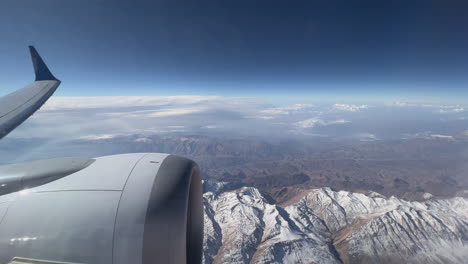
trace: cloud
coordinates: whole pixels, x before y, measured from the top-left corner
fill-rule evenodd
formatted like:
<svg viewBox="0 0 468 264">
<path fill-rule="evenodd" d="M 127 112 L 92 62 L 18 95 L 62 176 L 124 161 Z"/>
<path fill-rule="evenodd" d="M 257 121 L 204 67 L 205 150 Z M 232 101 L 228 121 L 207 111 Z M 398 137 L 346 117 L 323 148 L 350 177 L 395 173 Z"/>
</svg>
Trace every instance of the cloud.
<svg viewBox="0 0 468 264">
<path fill-rule="evenodd" d="M 143 138 L 137 138 L 133 141 L 140 143 L 150 143 L 154 142 L 150 139 L 142 137 Z"/>
<path fill-rule="evenodd" d="M 220 128 L 216 125 L 205 125 L 207 126 L 203 126 L 202 128 L 209 129 L 215 129 Z"/>
<path fill-rule="evenodd" d="M 356 135 L 359 140 L 362 141 L 373 141 L 378 140 L 378 138 L 375 134 L 369 133 L 360 133 Z"/>
<path fill-rule="evenodd" d="M 388 108 L 376 105 L 371 111 L 363 111 L 368 105 L 339 104 L 329 105 L 296 104 L 275 106 L 255 98 L 242 98 L 207 96 L 181 96 L 157 97 L 132 96 L 128 97 L 60 97 L 56 98 L 15 130 L 7 137 L 26 138 L 31 137 L 65 139 L 103 139 L 134 134 L 146 139 L 151 134 L 182 134 L 231 137 L 257 137 L 268 138 L 293 136 L 296 138 L 314 136 L 327 137 L 334 140 L 375 140 L 377 136 L 364 133 L 358 137 L 354 135 L 363 131 L 373 131 L 380 139 L 399 138 L 405 134 L 413 134 L 419 131 L 430 131 L 424 136 L 429 137 L 433 134 L 459 135 L 461 131 L 466 130 L 466 123 L 453 119 L 441 121 L 440 114 L 433 111 L 440 109 L 448 110 L 462 108 L 436 108 L 429 111 L 417 111 L 408 116 L 406 111 L 393 111 L 391 115 Z M 361 111 L 358 118 L 350 113 Z M 346 124 L 346 129 L 337 129 L 337 127 Z M 403 125 L 395 127 L 395 122 Z"/>
<path fill-rule="evenodd" d="M 257 119 L 266 120 L 290 118 L 292 116 L 300 116 L 309 115 L 313 113 L 316 114 L 320 114 L 321 112 L 311 108 L 316 108 L 316 106 L 309 104 L 292 104 L 294 105 L 271 107 L 264 109 L 260 109 L 257 114 L 245 116 L 245 118 Z"/>
<path fill-rule="evenodd" d="M 96 97 L 51 97 L 41 109 L 41 111 L 49 111 L 71 109 L 75 110 L 84 109 L 109 108 L 119 108 L 134 107 L 155 106 L 184 105 L 205 103 L 209 102 L 222 101 L 225 97 L 215 96 L 100 96 Z"/>
<path fill-rule="evenodd" d="M 312 108 L 315 106 L 311 104 L 293 104 L 295 105 L 286 106 L 271 108 L 260 111 L 261 113 L 271 115 L 283 115 L 292 114 L 298 112 L 303 112 L 303 110 Z"/>
<path fill-rule="evenodd" d="M 387 103 L 387 106 L 406 107 L 415 107 L 434 108 L 447 108 L 454 107 L 449 105 L 431 104 L 423 103 L 409 102 L 399 101 L 395 101 L 393 102 Z"/>
<path fill-rule="evenodd" d="M 102 139 L 109 135 L 121 135 L 138 134 L 143 135 L 157 133 L 189 133 L 193 134 L 204 133 L 256 134 L 268 131 L 272 133 L 282 133 L 271 128 L 279 126 L 269 122 L 270 118 L 266 114 L 261 123 L 245 116 L 253 116 L 266 109 L 265 103 L 249 98 L 245 98 L 210 96 L 186 96 L 152 97 L 136 96 L 124 97 L 58 97 L 39 111 L 9 136 L 25 138 L 33 136 L 51 138 L 77 138 Z"/>
<path fill-rule="evenodd" d="M 363 109 L 367 109 L 368 107 L 368 105 L 360 105 L 342 104 L 334 104 L 333 107 L 333 109 L 341 111 L 355 112 L 359 111 Z"/>
<path fill-rule="evenodd" d="M 255 116 L 251 117 L 246 117 L 249 118 L 253 118 L 267 120 L 275 119 L 275 117 L 273 116 Z"/>
<path fill-rule="evenodd" d="M 137 97 L 133 96 L 127 97 L 55 97 L 31 118 L 10 135 L 16 137 L 32 137 L 73 138 L 103 139 L 109 135 L 119 134 L 123 135 L 145 133 L 168 133 L 189 131 L 204 125 L 222 125 L 227 116 L 232 119 L 237 116 L 258 112 L 258 105 L 250 105 L 247 99 L 206 96 L 201 96 Z M 175 126 L 186 126 L 186 128 L 174 127 Z"/>
<path fill-rule="evenodd" d="M 430 131 L 425 131 L 427 132 L 423 132 L 411 134 L 407 134 L 403 135 L 402 139 L 413 139 L 417 138 L 429 140 L 434 139 L 444 139 L 453 140 L 456 138 L 450 135 L 436 134 Z"/>
<path fill-rule="evenodd" d="M 317 118 L 311 118 L 309 119 L 308 119 L 300 121 L 294 123 L 294 126 L 305 129 L 306 128 L 312 128 L 318 126 L 324 126 L 349 123 L 352 122 L 347 120 L 342 119 L 329 121 L 325 121 L 321 119 Z"/>
<path fill-rule="evenodd" d="M 91 135 L 87 135 L 79 137 L 79 139 L 93 140 L 108 139 L 114 138 L 117 135 L 109 134 L 89 134 Z"/>
<path fill-rule="evenodd" d="M 403 107 L 408 106 L 408 103 L 406 102 L 399 101 L 395 101 L 393 102 L 389 102 L 385 104 L 388 106 L 392 106 Z"/>
<path fill-rule="evenodd" d="M 260 110 L 259 114 L 251 116 L 247 116 L 247 118 L 250 118 L 266 120 L 270 120 L 274 119 L 287 117 L 293 115 L 301 115 L 313 113 L 317 113 L 319 112 L 310 109 L 315 107 L 315 106 L 311 104 L 292 104 L 294 105 L 276 107 L 272 107 Z"/>
<path fill-rule="evenodd" d="M 180 115 L 185 115 L 199 113 L 210 109 L 205 107 L 191 107 L 189 108 L 173 108 L 157 110 L 147 110 L 137 111 L 123 112 L 119 112 L 103 113 L 98 115 L 104 115 L 117 117 L 138 118 L 149 118 L 166 117 Z"/>
<path fill-rule="evenodd" d="M 453 136 L 447 135 L 435 134 L 430 135 L 431 138 L 438 139 L 446 139 L 453 140 L 454 138 Z"/>
<path fill-rule="evenodd" d="M 394 101 L 396 102 L 391 102 L 387 104 L 387 106 L 406 107 L 410 107 L 431 108 L 436 108 L 440 109 L 435 112 L 442 113 L 457 113 L 465 111 L 465 109 L 459 105 L 436 104 L 420 103 L 405 102 L 399 101 Z"/>
<path fill-rule="evenodd" d="M 310 128 L 314 127 L 318 125 L 324 125 L 325 123 L 324 121 L 318 118 L 312 118 L 304 120 L 294 123 L 295 126 L 301 128 Z"/>
<path fill-rule="evenodd" d="M 439 111 L 437 112 L 442 113 L 458 113 L 463 112 L 466 110 L 463 108 L 450 108 L 452 109 L 448 108 L 450 109 L 439 109 Z"/>
<path fill-rule="evenodd" d="M 340 124 L 351 123 L 351 121 L 342 119 L 338 119 L 340 120 L 336 120 L 328 122 L 329 126 L 331 124 Z"/>
</svg>

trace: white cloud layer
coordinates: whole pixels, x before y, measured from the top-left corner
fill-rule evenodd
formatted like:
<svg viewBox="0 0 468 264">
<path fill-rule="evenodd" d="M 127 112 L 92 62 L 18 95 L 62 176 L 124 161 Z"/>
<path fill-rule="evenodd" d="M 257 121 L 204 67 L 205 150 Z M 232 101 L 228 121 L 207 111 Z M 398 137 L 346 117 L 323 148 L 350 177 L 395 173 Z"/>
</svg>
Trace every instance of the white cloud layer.
<svg viewBox="0 0 468 264">
<path fill-rule="evenodd" d="M 138 118 L 150 118 L 165 117 L 181 115 L 185 115 L 199 113 L 211 108 L 196 106 L 198 107 L 192 107 L 174 108 L 155 110 L 143 110 L 139 111 L 119 112 L 114 112 L 98 114 L 101 115 L 115 117 Z"/>
<path fill-rule="evenodd" d="M 378 140 L 378 138 L 375 134 L 369 133 L 359 133 L 358 135 L 357 133 L 357 138 L 361 141 L 373 141 Z"/>
<path fill-rule="evenodd" d="M 321 119 L 317 118 L 311 118 L 309 119 L 308 119 L 296 122 L 294 125 L 299 128 L 312 128 L 318 126 L 324 126 L 341 124 L 350 123 L 351 121 L 346 120 L 342 119 L 329 121 L 325 121 Z"/>
<path fill-rule="evenodd" d="M 45 111 L 71 109 L 75 110 L 82 109 L 109 108 L 140 107 L 147 106 L 187 105 L 190 104 L 197 104 L 222 100 L 224 97 L 216 96 L 99 96 L 97 97 L 52 97 L 47 102 L 40 110 Z"/>
<path fill-rule="evenodd" d="M 262 114 L 271 115 L 284 115 L 291 114 L 299 112 L 303 112 L 305 109 L 309 109 L 314 107 L 314 105 L 310 104 L 294 104 L 294 105 L 271 108 L 270 108 L 260 111 Z"/>
<path fill-rule="evenodd" d="M 453 140 L 454 138 L 453 136 L 447 135 L 436 134 L 432 134 L 431 136 L 430 134 L 431 138 L 440 139 L 446 139 Z"/>
<path fill-rule="evenodd" d="M 412 134 L 407 134 L 403 135 L 402 139 L 414 139 L 416 138 L 429 140 L 432 139 L 440 139 L 455 140 L 456 138 L 455 136 L 443 134 L 436 134 L 430 131 L 426 131 L 424 132 Z M 463 132 L 460 134 L 463 135 Z"/>
<path fill-rule="evenodd" d="M 94 134 L 89 134 L 91 135 L 87 135 L 79 137 L 81 139 L 92 140 L 109 139 L 113 138 L 117 135 L 109 134 L 98 134 L 100 135 Z"/>
<path fill-rule="evenodd" d="M 463 108 L 449 108 L 447 109 L 439 109 L 439 111 L 437 112 L 442 113 L 458 113 L 463 112 L 466 110 Z"/>
<path fill-rule="evenodd" d="M 440 104 L 419 103 L 406 102 L 400 101 L 396 101 L 387 104 L 388 106 L 407 107 L 411 107 L 428 108 L 439 109 L 434 112 L 441 113 L 457 113 L 464 112 L 466 108 L 459 106 L 461 105 Z"/>
<path fill-rule="evenodd" d="M 334 104 L 333 107 L 333 109 L 341 111 L 355 112 L 359 111 L 363 109 L 367 109 L 368 107 L 368 105 L 360 105 L 342 104 Z"/>
<path fill-rule="evenodd" d="M 411 135 L 431 131 L 423 135 L 428 139 L 432 135 L 459 135 L 468 128 L 466 121 L 448 115 L 442 120 L 436 109 L 456 110 L 462 107 L 442 108 L 431 108 L 421 111 L 408 111 L 403 107 L 398 109 L 392 108 L 390 112 L 387 106 L 372 105 L 372 111 L 362 111 L 368 108 L 368 105 L 341 104 L 314 105 L 310 104 L 275 105 L 261 101 L 257 98 L 235 98 L 212 96 L 133 96 L 129 97 L 54 97 L 45 106 L 7 137 L 42 137 L 62 139 L 105 139 L 137 133 L 142 138 L 149 134 L 178 134 L 253 137 L 267 137 L 310 136 L 326 138 L 333 140 L 372 140 L 390 138 L 400 138 L 404 135 Z"/>
</svg>

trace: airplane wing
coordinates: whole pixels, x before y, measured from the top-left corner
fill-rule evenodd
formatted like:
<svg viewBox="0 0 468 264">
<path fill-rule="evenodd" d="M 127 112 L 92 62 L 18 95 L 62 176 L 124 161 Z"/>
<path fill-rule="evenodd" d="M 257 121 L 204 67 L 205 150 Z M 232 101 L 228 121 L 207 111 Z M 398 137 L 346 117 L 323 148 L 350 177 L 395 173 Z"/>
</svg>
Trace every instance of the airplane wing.
<svg viewBox="0 0 468 264">
<path fill-rule="evenodd" d="M 61 158 L 0 166 L 0 263 L 17 264 L 79 264 L 138 264 L 161 263 L 202 263 L 203 226 L 203 203 L 200 171 L 196 163 L 188 159 L 168 154 L 154 153 L 134 153 L 92 158 Z M 0 98 L 0 138 L 6 135 L 30 116 L 52 95 L 60 83 L 51 73 L 35 49 L 30 47 L 36 78 L 32 85 Z"/>
<path fill-rule="evenodd" d="M 36 78 L 34 82 L 27 86 L 21 89 L 0 98 L 0 139 L 4 137 L 39 109 L 57 89 L 61 82 L 53 76 L 40 56 L 34 47 L 29 46 Z"/>
</svg>

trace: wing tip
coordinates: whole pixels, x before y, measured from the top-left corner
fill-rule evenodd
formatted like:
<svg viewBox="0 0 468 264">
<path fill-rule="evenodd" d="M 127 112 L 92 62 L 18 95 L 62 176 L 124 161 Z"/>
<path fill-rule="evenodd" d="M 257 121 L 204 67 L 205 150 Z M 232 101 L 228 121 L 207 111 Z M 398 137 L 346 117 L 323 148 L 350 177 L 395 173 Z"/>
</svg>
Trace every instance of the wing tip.
<svg viewBox="0 0 468 264">
<path fill-rule="evenodd" d="M 35 81 L 49 80 L 53 80 L 60 81 L 56 78 L 55 78 L 46 65 L 37 51 L 34 46 L 30 45 L 29 48 L 32 60 L 35 73 Z"/>
</svg>

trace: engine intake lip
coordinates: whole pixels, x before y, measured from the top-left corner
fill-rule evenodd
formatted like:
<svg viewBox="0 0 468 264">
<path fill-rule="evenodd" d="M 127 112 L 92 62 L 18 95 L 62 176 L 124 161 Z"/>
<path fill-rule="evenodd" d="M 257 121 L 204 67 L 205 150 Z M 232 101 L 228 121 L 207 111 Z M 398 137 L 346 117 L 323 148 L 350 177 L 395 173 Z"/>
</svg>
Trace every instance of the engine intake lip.
<svg viewBox="0 0 468 264">
<path fill-rule="evenodd" d="M 200 171 L 196 163 L 191 160 L 181 157 L 170 155 L 162 162 L 155 178 L 148 205 L 144 227 L 143 250 L 143 264 L 158 263 L 201 263 L 202 259 L 203 229 L 203 210 L 202 189 Z"/>
</svg>

